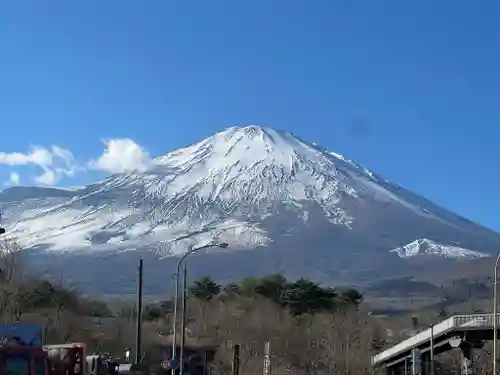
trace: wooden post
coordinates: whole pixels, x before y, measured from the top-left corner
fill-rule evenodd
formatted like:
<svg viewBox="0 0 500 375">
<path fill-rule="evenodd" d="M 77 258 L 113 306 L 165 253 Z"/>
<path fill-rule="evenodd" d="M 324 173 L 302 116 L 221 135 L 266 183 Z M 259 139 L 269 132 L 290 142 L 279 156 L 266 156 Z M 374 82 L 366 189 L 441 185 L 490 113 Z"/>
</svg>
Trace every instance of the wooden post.
<svg viewBox="0 0 500 375">
<path fill-rule="evenodd" d="M 239 375 L 240 355 L 240 346 L 239 344 L 235 344 L 233 347 L 233 351 L 232 370 L 232 375 Z"/>
</svg>

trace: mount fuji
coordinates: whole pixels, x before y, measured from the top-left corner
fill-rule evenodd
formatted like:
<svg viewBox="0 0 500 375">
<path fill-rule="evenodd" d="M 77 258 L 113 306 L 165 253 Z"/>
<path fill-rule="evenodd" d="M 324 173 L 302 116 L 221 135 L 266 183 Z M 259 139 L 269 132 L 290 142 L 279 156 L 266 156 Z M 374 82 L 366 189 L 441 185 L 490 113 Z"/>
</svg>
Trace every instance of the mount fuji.
<svg viewBox="0 0 500 375">
<path fill-rule="evenodd" d="M 103 292 L 124 291 L 133 287 L 135 259 L 146 258 L 146 282 L 154 292 L 164 291 L 177 256 L 192 246 L 196 247 L 224 241 L 230 245 L 226 250 L 215 249 L 189 257 L 192 277 L 209 274 L 221 281 L 257 274 L 280 272 L 289 277 L 307 276 L 323 282 L 356 282 L 374 279 L 386 273 L 408 272 L 424 262 L 449 262 L 454 259 L 474 259 L 488 256 L 500 246 L 500 235 L 454 214 L 419 196 L 384 179 L 371 171 L 340 155 L 303 140 L 289 133 L 256 126 L 229 128 L 202 141 L 154 159 L 145 169 L 113 176 L 81 188 L 13 187 L 0 192 L 0 208 L 9 234 L 24 250 L 32 264 L 49 272 L 62 271 L 64 277 L 86 289 Z"/>
</svg>

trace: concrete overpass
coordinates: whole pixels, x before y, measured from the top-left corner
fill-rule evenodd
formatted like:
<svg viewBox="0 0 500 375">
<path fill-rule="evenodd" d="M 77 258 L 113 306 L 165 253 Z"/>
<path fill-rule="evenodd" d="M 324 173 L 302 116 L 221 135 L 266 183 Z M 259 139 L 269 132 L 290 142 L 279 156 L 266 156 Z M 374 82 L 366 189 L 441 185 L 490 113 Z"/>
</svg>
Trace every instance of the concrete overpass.
<svg viewBox="0 0 500 375">
<path fill-rule="evenodd" d="M 444 352 L 453 348 L 460 348 L 462 356 L 462 374 L 472 375 L 473 349 L 482 347 L 484 341 L 493 339 L 493 314 L 474 314 L 470 315 L 455 315 L 383 351 L 372 357 L 372 366 L 384 368 L 389 375 L 412 375 L 412 358 L 421 358 L 421 366 L 416 366 L 418 374 L 425 375 L 430 374 L 430 364 L 431 342 L 434 349 L 434 355 Z M 500 326 L 500 314 L 497 314 L 497 326 Z"/>
</svg>

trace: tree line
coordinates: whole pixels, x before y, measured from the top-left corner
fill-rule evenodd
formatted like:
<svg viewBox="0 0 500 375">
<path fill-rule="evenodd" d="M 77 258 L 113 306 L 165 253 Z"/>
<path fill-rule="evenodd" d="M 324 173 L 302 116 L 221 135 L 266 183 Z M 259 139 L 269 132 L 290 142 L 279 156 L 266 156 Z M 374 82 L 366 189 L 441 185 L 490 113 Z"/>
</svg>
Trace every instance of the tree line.
<svg viewBox="0 0 500 375">
<path fill-rule="evenodd" d="M 193 282 L 187 287 L 189 296 L 200 301 L 209 301 L 216 297 L 231 298 L 259 296 L 273 302 L 289 311 L 292 315 L 313 314 L 320 312 L 333 312 L 346 307 L 357 306 L 363 301 L 363 296 L 359 291 L 349 288 L 339 290 L 329 287 L 323 287 L 307 278 L 301 278 L 295 281 L 290 281 L 278 274 L 265 276 L 244 278 L 241 282 L 224 285 L 219 284 L 211 278 L 207 276 Z M 173 304 L 171 300 L 146 305 L 144 316 L 146 320 L 155 320 L 171 312 Z"/>
</svg>

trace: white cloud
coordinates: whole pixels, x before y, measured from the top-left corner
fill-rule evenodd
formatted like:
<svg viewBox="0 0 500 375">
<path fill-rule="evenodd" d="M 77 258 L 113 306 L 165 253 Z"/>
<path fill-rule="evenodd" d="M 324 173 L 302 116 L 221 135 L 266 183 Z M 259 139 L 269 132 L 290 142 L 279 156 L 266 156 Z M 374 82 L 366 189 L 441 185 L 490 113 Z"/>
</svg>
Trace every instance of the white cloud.
<svg viewBox="0 0 500 375">
<path fill-rule="evenodd" d="M 0 164 L 4 164 L 12 166 L 19 165 L 25 165 L 32 164 L 42 166 L 47 165 L 51 165 L 53 161 L 52 154 L 48 149 L 41 147 L 36 146 L 32 147 L 29 153 L 25 154 L 17 152 L 11 153 L 0 152 Z"/>
<path fill-rule="evenodd" d="M 146 150 L 131 139 L 123 138 L 125 139 L 109 139 L 104 141 L 105 147 L 104 151 L 97 159 L 84 163 L 78 163 L 70 150 L 54 145 L 49 148 L 37 146 L 32 146 L 27 153 L 15 152 L 10 153 L 4 152 L 0 152 L 0 165 L 6 165 L 12 167 L 29 165 L 38 167 L 42 172 L 27 179 L 36 184 L 49 186 L 56 185 L 63 177 L 73 177 L 78 172 L 82 172 L 90 168 L 111 173 L 121 173 L 129 171 L 142 171 L 152 164 L 152 160 L 149 154 Z M 12 171 L 5 185 L 19 185 L 21 181 L 21 175 L 16 171 Z"/>
<path fill-rule="evenodd" d="M 19 185 L 20 183 L 20 176 L 19 174 L 15 172 L 11 172 L 9 178 L 9 185 Z"/>
<path fill-rule="evenodd" d="M 37 166 L 43 170 L 43 173 L 33 178 L 33 181 L 38 184 L 49 185 L 54 185 L 64 176 L 71 176 L 76 172 L 77 168 L 73 154 L 68 150 L 54 145 L 50 149 L 38 146 L 32 146 L 28 153 L 13 152 L 13 153 L 0 152 L 0 164 L 11 166 L 15 166 L 32 165 Z M 10 182 L 13 184 L 18 184 L 20 180 L 19 174 L 13 171 L 10 175 Z"/>
<path fill-rule="evenodd" d="M 43 185 L 53 185 L 57 183 L 58 179 L 59 179 L 54 170 L 48 169 L 46 169 L 42 174 L 34 177 L 34 181 L 38 184 Z"/>
<path fill-rule="evenodd" d="M 90 161 L 88 164 L 90 168 L 106 171 L 112 173 L 121 173 L 134 170 L 141 171 L 145 169 L 150 165 L 151 161 L 149 153 L 143 148 L 132 140 L 130 139 L 110 139 L 104 141 L 106 148 L 103 153 L 98 159 Z"/>
</svg>

